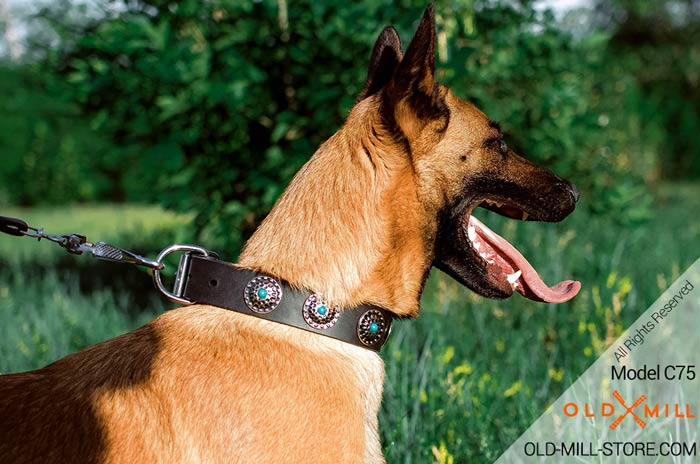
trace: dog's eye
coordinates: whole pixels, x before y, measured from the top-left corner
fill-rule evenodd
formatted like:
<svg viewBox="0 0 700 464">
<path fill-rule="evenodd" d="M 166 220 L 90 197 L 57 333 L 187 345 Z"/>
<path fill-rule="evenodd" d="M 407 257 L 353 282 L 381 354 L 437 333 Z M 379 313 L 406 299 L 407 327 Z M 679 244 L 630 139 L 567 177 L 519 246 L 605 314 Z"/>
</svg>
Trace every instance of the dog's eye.
<svg viewBox="0 0 700 464">
<path fill-rule="evenodd" d="M 505 157 L 508 153 L 508 148 L 506 144 L 502 136 L 493 137 L 486 139 L 484 143 L 484 147 L 498 152 Z"/>
</svg>

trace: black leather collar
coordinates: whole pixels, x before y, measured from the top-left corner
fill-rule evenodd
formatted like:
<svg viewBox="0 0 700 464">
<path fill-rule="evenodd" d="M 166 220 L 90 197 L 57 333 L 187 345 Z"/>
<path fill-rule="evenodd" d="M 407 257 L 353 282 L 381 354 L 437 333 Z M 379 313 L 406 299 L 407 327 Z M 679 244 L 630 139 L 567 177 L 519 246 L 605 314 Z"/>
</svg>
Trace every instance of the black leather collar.
<svg viewBox="0 0 700 464">
<path fill-rule="evenodd" d="M 294 289 L 284 281 L 236 267 L 229 263 L 210 257 L 191 255 L 189 264 L 183 284 L 181 297 L 198 303 L 212 305 L 263 319 L 277 322 L 336 339 L 378 352 L 386 342 L 391 330 L 393 316 L 391 312 L 373 305 L 363 305 L 353 308 L 343 309 L 329 306 L 317 295 L 310 292 Z"/>
</svg>

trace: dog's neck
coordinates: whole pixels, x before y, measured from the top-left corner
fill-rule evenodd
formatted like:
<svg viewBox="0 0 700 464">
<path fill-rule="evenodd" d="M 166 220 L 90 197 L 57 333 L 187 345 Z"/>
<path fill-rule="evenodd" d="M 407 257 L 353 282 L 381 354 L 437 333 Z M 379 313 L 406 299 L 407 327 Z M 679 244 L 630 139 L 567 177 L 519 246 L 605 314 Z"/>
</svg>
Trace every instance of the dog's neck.
<svg viewBox="0 0 700 464">
<path fill-rule="evenodd" d="M 410 161 L 388 134 L 382 133 L 378 114 L 367 101 L 356 105 L 342 128 L 321 146 L 311 159 L 297 174 L 270 213 L 247 243 L 240 257 L 240 266 L 281 278 L 296 286 L 316 292 L 335 304 L 345 308 L 362 304 L 374 304 L 390 310 L 400 316 L 414 316 L 418 314 L 420 294 L 431 265 L 430 238 L 435 232 L 431 225 L 424 223 L 425 214 L 417 197 L 413 170 Z"/>
</svg>

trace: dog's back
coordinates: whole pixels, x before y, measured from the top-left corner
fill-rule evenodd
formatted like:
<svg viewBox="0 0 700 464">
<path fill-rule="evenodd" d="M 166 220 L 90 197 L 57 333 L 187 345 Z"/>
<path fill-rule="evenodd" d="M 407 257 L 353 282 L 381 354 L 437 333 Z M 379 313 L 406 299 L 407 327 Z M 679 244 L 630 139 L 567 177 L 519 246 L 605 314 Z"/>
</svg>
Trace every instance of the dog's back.
<svg viewBox="0 0 700 464">
<path fill-rule="evenodd" d="M 248 321 L 246 317 L 214 307 L 196 306 L 171 311 L 142 328 L 75 353 L 40 370 L 0 377 L 0 437 L 0 463 L 48 462 L 312 462 L 319 454 L 328 462 L 353 462 L 365 452 L 365 410 L 368 399 L 378 401 L 379 391 L 360 391 L 361 377 L 383 369 L 379 357 L 363 349 L 265 321 Z M 347 357 L 365 357 L 366 373 L 356 371 Z M 295 331 L 294 338 L 286 335 L 289 330 Z"/>
<path fill-rule="evenodd" d="M 131 333 L 126 334 L 68 356 L 44 368 L 29 372 L 0 376 L 0 410 L 3 414 L 0 420 L 0 462 L 97 462 L 106 447 L 105 427 L 100 421 L 94 399 L 102 393 L 143 382 L 149 375 L 151 367 L 149 357 L 156 342 L 154 331 L 149 325 Z"/>
</svg>

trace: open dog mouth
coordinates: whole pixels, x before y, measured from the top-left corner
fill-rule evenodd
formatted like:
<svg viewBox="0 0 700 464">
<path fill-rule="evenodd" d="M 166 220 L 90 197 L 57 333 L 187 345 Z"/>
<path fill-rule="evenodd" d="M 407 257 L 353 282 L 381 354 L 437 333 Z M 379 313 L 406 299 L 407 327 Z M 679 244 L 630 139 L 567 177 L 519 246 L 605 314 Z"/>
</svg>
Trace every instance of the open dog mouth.
<svg viewBox="0 0 700 464">
<path fill-rule="evenodd" d="M 579 281 L 565 280 L 552 286 L 547 285 L 527 259 L 510 243 L 471 214 L 477 205 L 511 218 L 525 220 L 529 218 L 542 220 L 541 215 L 532 211 L 528 213 L 522 208 L 511 203 L 485 199 L 473 201 L 452 217 L 449 224 L 444 224 L 450 233 L 441 237 L 437 252 L 435 265 L 462 283 L 483 296 L 494 298 L 508 298 L 515 290 L 530 300 L 552 303 L 566 302 L 576 296 L 582 286 Z M 543 220 L 561 220 L 561 218 L 546 218 Z"/>
<path fill-rule="evenodd" d="M 571 299 L 579 292 L 581 285 L 579 281 L 566 280 L 550 287 L 546 285 L 529 261 L 509 242 L 489 228 L 477 218 L 469 214 L 463 223 L 469 243 L 472 249 L 478 256 L 490 277 L 500 287 L 505 286 L 505 282 L 528 299 L 552 303 L 561 303 Z M 517 214 L 517 208 L 506 206 L 513 214 L 506 214 L 511 217 Z M 521 212 L 521 217 L 527 220 L 527 212 Z"/>
</svg>

